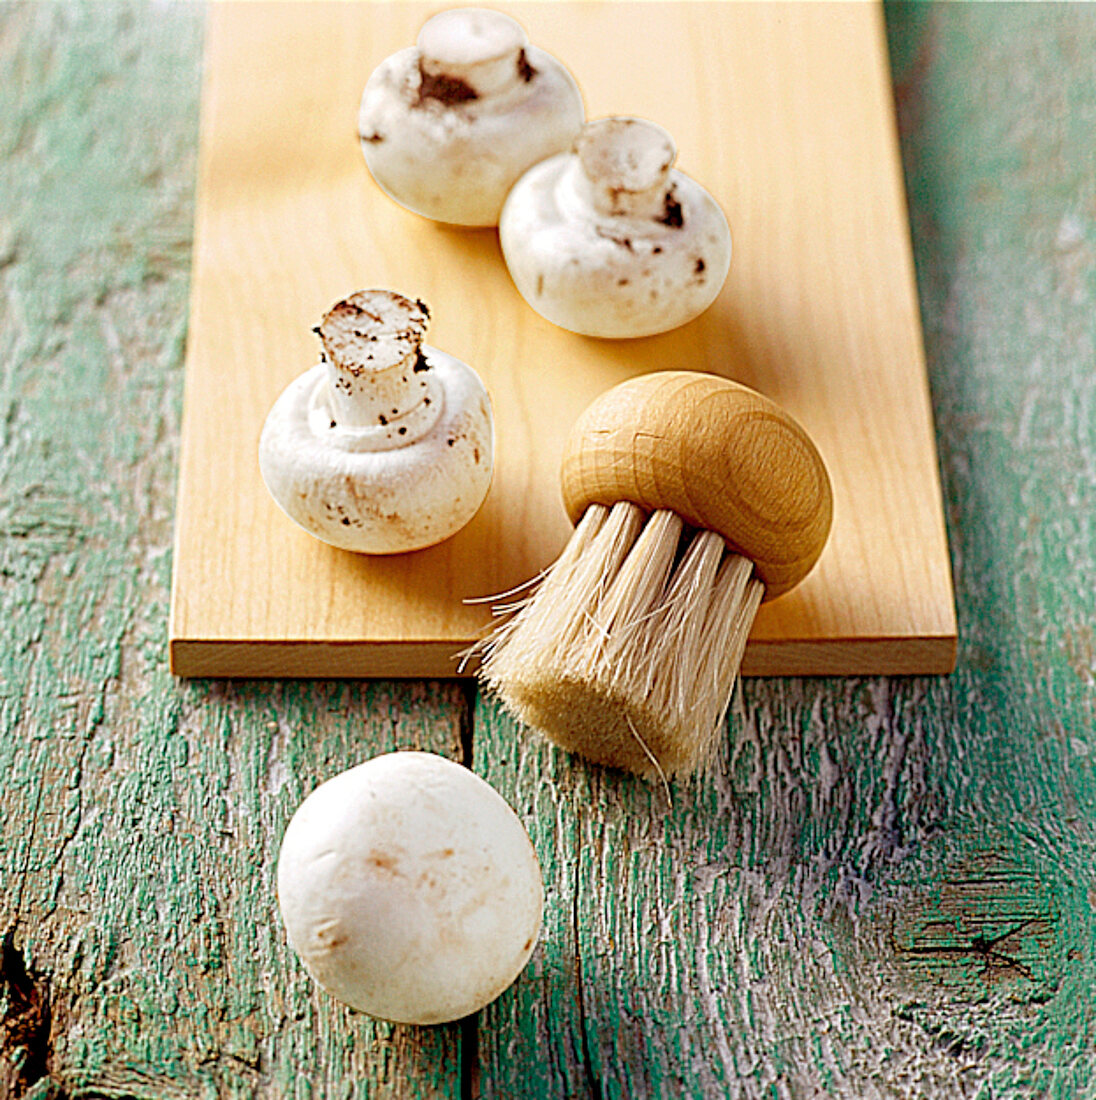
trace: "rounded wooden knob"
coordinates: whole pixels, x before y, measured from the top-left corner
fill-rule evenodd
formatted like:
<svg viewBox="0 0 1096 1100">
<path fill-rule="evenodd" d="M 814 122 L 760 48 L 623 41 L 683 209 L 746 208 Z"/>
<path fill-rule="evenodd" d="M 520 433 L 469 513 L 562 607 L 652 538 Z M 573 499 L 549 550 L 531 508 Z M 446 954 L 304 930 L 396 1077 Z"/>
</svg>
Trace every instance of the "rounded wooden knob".
<svg viewBox="0 0 1096 1100">
<path fill-rule="evenodd" d="M 832 521 L 832 489 L 822 458 L 806 433 L 781 407 L 749 388 L 712 374 L 669 370 L 640 376 L 614 387 L 592 403 L 575 424 L 565 446 L 561 472 L 564 504 L 573 523 L 592 505 L 629 501 L 649 511 L 668 508 L 691 525 L 720 533 L 732 549 L 752 561 L 770 599 L 782 594 L 806 576 L 822 552 Z"/>
</svg>

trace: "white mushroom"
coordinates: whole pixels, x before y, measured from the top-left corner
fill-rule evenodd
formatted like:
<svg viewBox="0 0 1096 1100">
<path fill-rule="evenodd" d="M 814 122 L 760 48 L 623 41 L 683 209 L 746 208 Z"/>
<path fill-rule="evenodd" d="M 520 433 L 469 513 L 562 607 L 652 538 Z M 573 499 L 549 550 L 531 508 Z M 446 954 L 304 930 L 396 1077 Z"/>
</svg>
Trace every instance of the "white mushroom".
<svg viewBox="0 0 1096 1100">
<path fill-rule="evenodd" d="M 639 337 L 670 330 L 696 317 L 716 299 L 730 267 L 731 239 L 726 217 L 713 197 L 690 177 L 672 167 L 677 151 L 671 136 L 658 125 L 641 119 L 616 117 L 588 123 L 569 153 L 558 155 L 530 169 L 514 187 L 504 208 L 499 227 L 503 252 L 515 285 L 529 304 L 551 322 L 581 334 L 602 337 Z"/>
<path fill-rule="evenodd" d="M 434 220 L 473 226 L 495 226 L 508 190 L 529 166 L 568 147 L 584 123 L 584 105 L 575 80 L 551 55 L 531 45 L 521 24 L 497 11 L 462 7 L 440 13 L 424 23 L 415 46 L 395 53 L 377 67 L 364 88 L 359 114 L 359 136 L 368 168 L 381 188 L 401 205 Z"/>
<path fill-rule="evenodd" d="M 493 432 L 490 400 L 475 371 L 450 355 L 422 344 L 430 315 L 425 304 L 386 290 L 363 290 L 332 307 L 316 330 L 324 346 L 321 362 L 292 382 L 277 400 L 266 419 L 259 443 L 260 471 L 271 494 L 288 516 L 316 537 L 339 548 L 374 554 L 399 553 L 432 545 L 452 535 L 472 518 L 488 493 L 493 467 Z"/>
<path fill-rule="evenodd" d="M 517 815 L 493 788 L 469 770 L 443 757 L 421 752 L 396 752 L 374 758 L 325 782 L 304 801 L 291 819 L 282 843 L 277 874 L 279 904 L 290 943 L 316 981 L 339 1000 L 369 1014 L 400 1023 L 434 1024 L 456 1019 L 481 1009 L 506 989 L 525 966 L 539 934 L 544 897 L 540 871 L 532 845 Z"/>
</svg>

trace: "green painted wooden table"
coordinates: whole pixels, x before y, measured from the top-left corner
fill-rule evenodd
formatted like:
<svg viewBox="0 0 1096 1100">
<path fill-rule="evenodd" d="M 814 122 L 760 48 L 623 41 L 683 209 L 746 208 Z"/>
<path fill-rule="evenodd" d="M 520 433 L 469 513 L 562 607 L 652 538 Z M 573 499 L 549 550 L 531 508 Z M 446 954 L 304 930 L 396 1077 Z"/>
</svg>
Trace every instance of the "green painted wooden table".
<svg viewBox="0 0 1096 1100">
<path fill-rule="evenodd" d="M 203 9 L 195 5 L 0 5 L 0 622 L 0 1096 L 84 1098 L 429 1096 L 562 1097 L 1096 1097 L 1096 142 L 1096 7 L 1083 5 L 892 5 L 887 15 L 958 598 L 960 667 L 950 679 L 748 680 L 735 707 L 717 776 L 665 792 L 577 763 L 528 739 L 456 683 L 177 683 L 165 667 L 166 615 L 195 173 Z M 506 794 L 531 830 L 548 882 L 544 935 L 527 972 L 479 1017 L 435 1030 L 379 1024 L 320 995 L 286 947 L 271 888 L 279 837 L 291 811 L 320 778 L 397 745 L 429 748 L 463 760 Z"/>
</svg>

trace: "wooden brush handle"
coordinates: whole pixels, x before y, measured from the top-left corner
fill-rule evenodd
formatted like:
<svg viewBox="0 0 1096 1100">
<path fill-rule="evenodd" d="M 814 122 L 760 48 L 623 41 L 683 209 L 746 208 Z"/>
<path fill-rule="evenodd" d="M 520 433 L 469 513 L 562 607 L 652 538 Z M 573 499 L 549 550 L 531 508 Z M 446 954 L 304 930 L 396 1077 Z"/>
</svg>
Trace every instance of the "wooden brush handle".
<svg viewBox="0 0 1096 1100">
<path fill-rule="evenodd" d="M 806 432 L 778 405 L 749 388 L 712 374 L 668 370 L 639 376 L 614 387 L 592 403 L 577 421 L 566 442 L 561 471 L 564 503 L 573 523 L 592 505 L 630 501 L 647 510 L 670 509 L 691 525 L 718 532 L 734 550 L 751 560 L 770 600 L 791 588 L 809 572 L 822 551 L 832 520 L 832 489 L 823 461 Z"/>
</svg>

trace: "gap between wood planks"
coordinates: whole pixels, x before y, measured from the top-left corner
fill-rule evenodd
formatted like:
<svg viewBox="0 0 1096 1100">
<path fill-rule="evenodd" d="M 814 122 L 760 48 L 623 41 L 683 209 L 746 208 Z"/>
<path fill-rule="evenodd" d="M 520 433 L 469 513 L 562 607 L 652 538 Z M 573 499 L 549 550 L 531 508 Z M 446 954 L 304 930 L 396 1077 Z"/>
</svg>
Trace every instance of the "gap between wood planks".
<svg viewBox="0 0 1096 1100">
<path fill-rule="evenodd" d="M 475 1013 L 460 1021 L 461 1039 L 460 1093 L 461 1100 L 479 1100 L 481 1094 L 479 1048 L 479 1031 L 480 1013 Z M 459 683 L 463 701 L 459 725 L 461 764 L 474 771 L 475 759 L 475 717 L 479 683 L 473 679 L 462 679 Z M 575 976 L 582 1041 L 581 1048 L 588 1094 L 594 1100 L 602 1100 L 603 1090 L 590 1053 L 587 1037 L 580 953 L 575 949 Z M 575 869 L 576 879 L 572 911 L 573 929 L 576 945 L 578 941 L 578 866 L 576 861 Z"/>
</svg>

